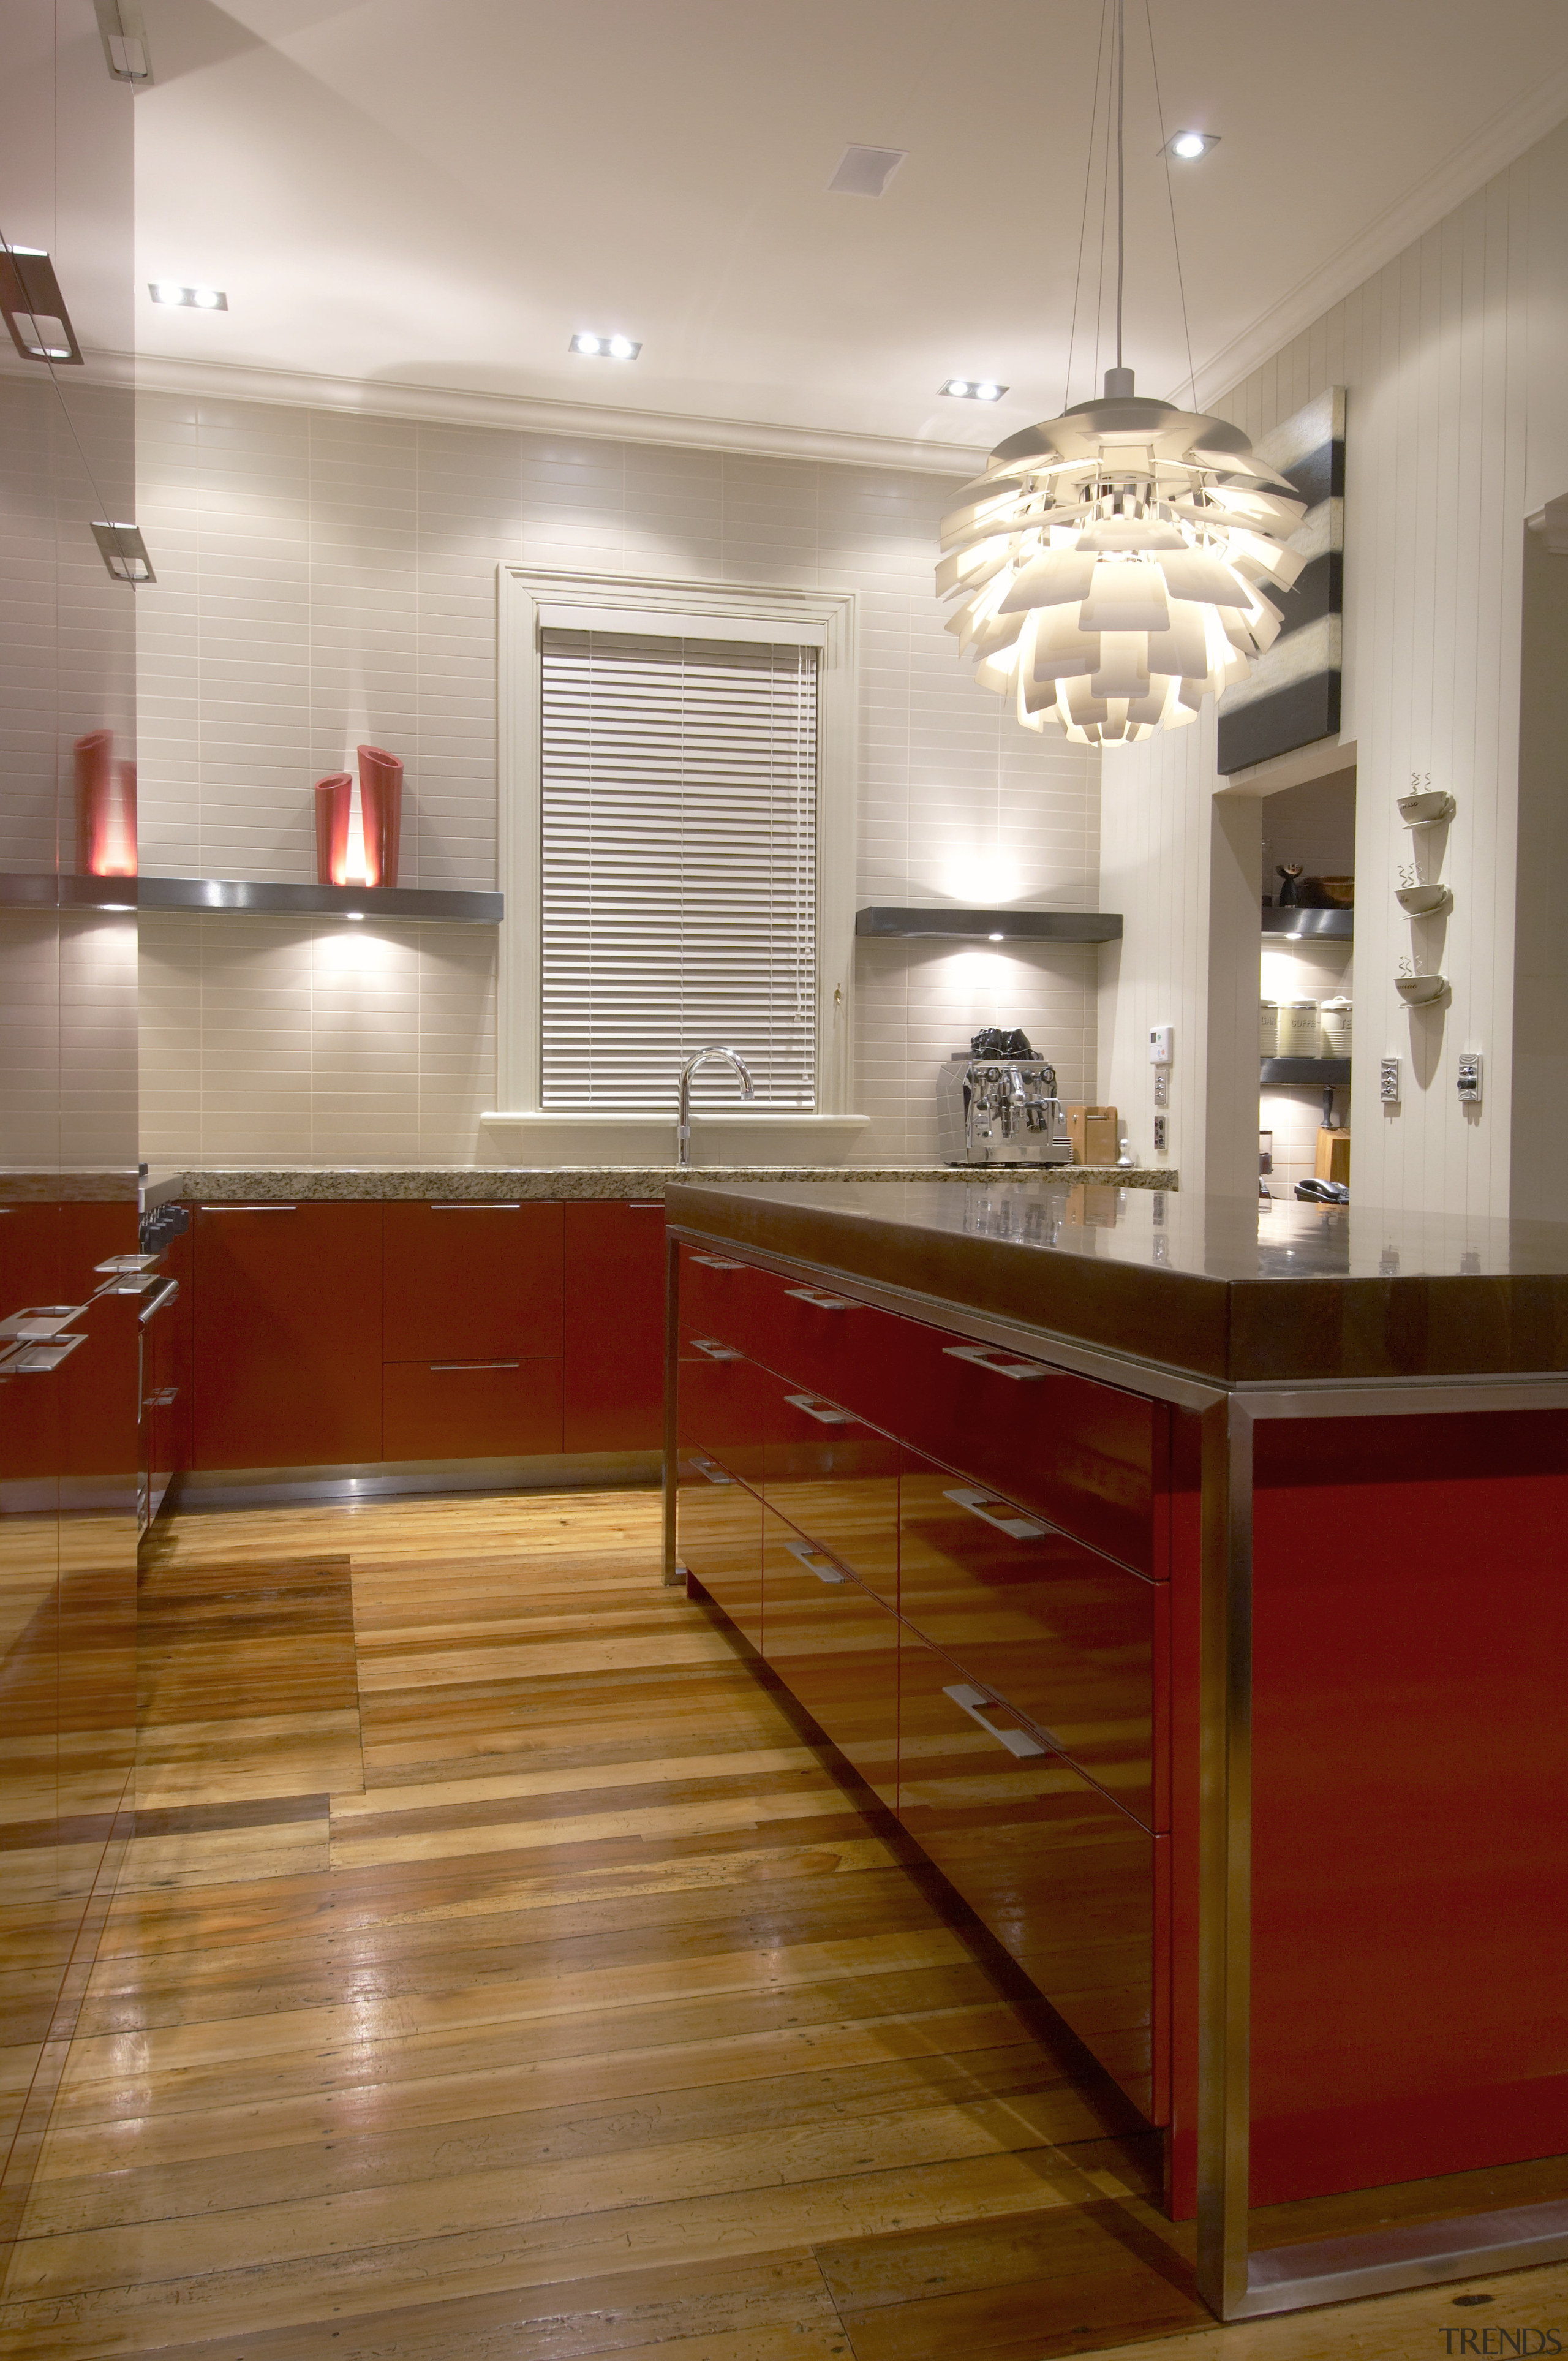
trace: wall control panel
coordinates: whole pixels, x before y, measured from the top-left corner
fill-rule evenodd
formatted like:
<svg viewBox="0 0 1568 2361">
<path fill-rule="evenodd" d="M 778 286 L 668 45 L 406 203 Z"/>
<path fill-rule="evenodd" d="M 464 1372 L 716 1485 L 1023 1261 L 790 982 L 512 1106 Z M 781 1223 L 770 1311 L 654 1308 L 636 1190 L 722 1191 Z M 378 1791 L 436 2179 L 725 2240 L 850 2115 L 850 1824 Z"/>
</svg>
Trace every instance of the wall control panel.
<svg viewBox="0 0 1568 2361">
<path fill-rule="evenodd" d="M 1387 1057 L 1381 1060 L 1379 1076 L 1379 1097 L 1382 1104 L 1399 1104 L 1401 1097 L 1401 1062 L 1398 1057 Z"/>
<path fill-rule="evenodd" d="M 1157 1066 L 1168 1066 L 1172 1063 L 1173 1043 L 1173 1027 L 1168 1025 L 1150 1028 L 1149 1033 L 1149 1062 Z"/>
<path fill-rule="evenodd" d="M 1483 1096 L 1483 1058 L 1481 1052 L 1462 1052 L 1458 1060 L 1457 1075 L 1458 1100 L 1466 1104 L 1479 1104 Z"/>
</svg>

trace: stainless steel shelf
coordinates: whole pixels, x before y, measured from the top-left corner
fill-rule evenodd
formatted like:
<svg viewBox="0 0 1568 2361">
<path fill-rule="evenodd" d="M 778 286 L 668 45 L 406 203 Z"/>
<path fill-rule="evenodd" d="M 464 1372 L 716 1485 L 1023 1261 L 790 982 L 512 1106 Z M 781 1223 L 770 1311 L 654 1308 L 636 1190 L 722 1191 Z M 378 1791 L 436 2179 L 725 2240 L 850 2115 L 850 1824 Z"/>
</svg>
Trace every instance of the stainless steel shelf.
<svg viewBox="0 0 1568 2361">
<path fill-rule="evenodd" d="M 1351 939 L 1354 933 L 1354 909 L 1350 907 L 1320 908 L 1266 906 L 1262 908 L 1262 930 L 1265 935 L 1295 939 Z"/>
<path fill-rule="evenodd" d="M 856 936 L 883 939 L 933 938 L 1094 943 L 1120 939 L 1124 928 L 1122 914 L 1017 908 L 982 909 L 942 906 L 927 908 L 873 906 L 861 908 L 856 915 Z"/>
<path fill-rule="evenodd" d="M 1311 1086 L 1318 1087 L 1348 1085 L 1351 1082 L 1352 1065 L 1350 1058 L 1263 1057 L 1260 1060 L 1260 1087 Z"/>
<path fill-rule="evenodd" d="M 261 915 L 363 917 L 496 926 L 503 916 L 503 895 L 499 892 L 470 892 L 439 889 L 366 887 L 148 876 L 116 878 L 0 873 L 0 907 L 122 910 L 143 909 Z"/>
</svg>

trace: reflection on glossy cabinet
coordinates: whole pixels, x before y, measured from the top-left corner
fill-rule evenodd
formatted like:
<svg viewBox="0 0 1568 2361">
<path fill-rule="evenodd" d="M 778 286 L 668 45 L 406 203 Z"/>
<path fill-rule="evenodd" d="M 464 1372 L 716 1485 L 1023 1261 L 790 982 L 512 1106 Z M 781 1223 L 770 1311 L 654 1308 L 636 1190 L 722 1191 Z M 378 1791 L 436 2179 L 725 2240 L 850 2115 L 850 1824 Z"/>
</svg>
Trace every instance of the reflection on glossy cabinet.
<svg viewBox="0 0 1568 2361">
<path fill-rule="evenodd" d="M 894 1807 L 897 1784 L 897 1620 L 893 1612 L 817 1543 L 808 1539 L 770 1510 L 763 1521 L 763 1653 L 773 1670 L 885 1807 Z"/>
<path fill-rule="evenodd" d="M 1168 1590 L 1079 1544 L 1036 1515 L 920 1455 L 905 1453 L 899 1489 L 900 1606 L 908 1622 L 986 1688 L 1007 1700 L 1133 1814 L 1153 1828 L 1168 1826 L 1164 1742 L 1156 1747 L 1156 1711 L 1165 1694 Z"/>
<path fill-rule="evenodd" d="M 575 1201 L 565 1205 L 565 1381 L 564 1446 L 569 1452 L 657 1449 L 663 1440 L 665 1296 L 665 1246 L 663 1201 Z"/>
<path fill-rule="evenodd" d="M 676 1548 L 678 1559 L 756 1650 L 762 1646 L 762 1511 L 761 1500 L 710 1453 L 683 1447 L 676 1459 Z"/>
<path fill-rule="evenodd" d="M 560 1357 L 563 1341 L 563 1207 L 546 1202 L 406 1201 L 385 1204 L 385 1356 L 389 1362 Z"/>
<path fill-rule="evenodd" d="M 1142 2112 L 1157 2124 L 1167 2120 L 1168 2106 L 1165 1845 L 1104 1796 L 1016 1715 L 904 1626 L 899 1647 L 899 1817 L 908 1830 Z"/>
<path fill-rule="evenodd" d="M 200 1469 L 361 1464 L 381 1458 L 382 1207 L 379 1202 L 302 1202 L 292 1206 L 198 1206 L 194 1221 L 194 1466 Z"/>
</svg>

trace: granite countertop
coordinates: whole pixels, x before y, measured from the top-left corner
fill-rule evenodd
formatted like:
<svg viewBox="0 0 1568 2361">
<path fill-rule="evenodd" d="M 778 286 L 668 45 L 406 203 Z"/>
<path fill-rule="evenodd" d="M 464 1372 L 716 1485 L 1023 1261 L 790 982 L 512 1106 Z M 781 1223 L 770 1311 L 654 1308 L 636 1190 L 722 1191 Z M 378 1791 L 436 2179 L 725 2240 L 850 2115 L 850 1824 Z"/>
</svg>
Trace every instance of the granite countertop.
<svg viewBox="0 0 1568 2361">
<path fill-rule="evenodd" d="M 452 1201 L 522 1200 L 548 1201 L 662 1196 L 671 1183 L 684 1180 L 715 1182 L 950 1183 L 973 1180 L 973 1169 L 943 1166 L 697 1166 L 652 1165 L 537 1167 L 291 1166 L 196 1170 L 155 1167 L 148 1173 L 145 1201 L 149 1206 L 177 1199 L 214 1202 L 444 1198 Z M 1074 1181 L 1174 1191 L 1179 1181 L 1175 1170 L 1038 1166 L 1009 1169 L 1011 1177 L 1026 1188 Z"/>
<path fill-rule="evenodd" d="M 868 1193 L 837 1184 L 722 1184 L 691 1176 L 669 1191 L 670 1220 L 704 1235 L 1030 1325 L 1222 1384 L 1568 1371 L 1568 1224 L 1512 1223 L 1374 1209 L 1184 1196 L 1160 1190 L 1087 1185 L 1043 1193 L 990 1175 L 952 1189 L 906 1182 Z"/>
</svg>

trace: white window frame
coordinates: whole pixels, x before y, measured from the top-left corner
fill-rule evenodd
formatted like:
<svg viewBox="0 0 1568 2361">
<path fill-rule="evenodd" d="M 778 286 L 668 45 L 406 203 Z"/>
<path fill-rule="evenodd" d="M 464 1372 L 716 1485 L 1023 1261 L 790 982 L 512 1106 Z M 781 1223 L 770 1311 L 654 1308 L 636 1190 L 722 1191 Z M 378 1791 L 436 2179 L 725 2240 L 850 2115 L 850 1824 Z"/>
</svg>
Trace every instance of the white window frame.
<svg viewBox="0 0 1568 2361">
<path fill-rule="evenodd" d="M 542 1110 L 543 862 L 542 631 L 546 627 L 806 643 L 818 646 L 817 1107 L 809 1113 L 708 1111 L 693 1118 L 698 1148 L 729 1145 L 741 1135 L 771 1161 L 839 1160 L 869 1119 L 851 1113 L 850 1028 L 857 843 L 856 593 L 536 568 L 503 561 L 498 568 L 499 859 L 504 913 L 499 930 L 497 1025 L 497 1107 L 482 1122 L 516 1127 L 521 1145 L 547 1147 L 555 1161 L 569 1148 L 669 1160 L 674 1143 L 674 1115 L 556 1113 Z"/>
</svg>

